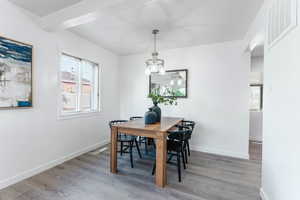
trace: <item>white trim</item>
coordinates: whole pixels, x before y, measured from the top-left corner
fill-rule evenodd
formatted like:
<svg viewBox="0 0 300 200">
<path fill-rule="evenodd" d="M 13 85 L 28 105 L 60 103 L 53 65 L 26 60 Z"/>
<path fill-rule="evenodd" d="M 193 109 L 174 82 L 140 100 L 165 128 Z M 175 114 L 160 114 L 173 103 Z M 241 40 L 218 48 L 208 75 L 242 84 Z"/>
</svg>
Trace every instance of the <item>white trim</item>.
<svg viewBox="0 0 300 200">
<path fill-rule="evenodd" d="M 242 153 L 229 151 L 221 149 L 211 148 L 204 147 L 193 145 L 189 145 L 191 146 L 191 150 L 202 152 L 213 154 L 225 156 L 236 158 L 249 160 L 249 154 L 244 154 Z"/>
<path fill-rule="evenodd" d="M 0 181 L 0 189 L 2 189 L 14 184 L 31 177 L 49 169 L 50 169 L 67 161 L 77 157 L 81 155 L 91 151 L 95 149 L 105 145 L 109 143 L 109 140 L 104 140 L 103 142 L 95 144 L 85 148 L 81 149 L 81 150 L 62 157 L 56 160 L 51 161 L 47 163 L 41 165 L 35 168 L 28 170 L 9 178 Z"/>
<path fill-rule="evenodd" d="M 260 188 L 260 196 L 262 200 L 269 200 L 269 198 L 264 191 L 263 188 Z"/>
<path fill-rule="evenodd" d="M 88 117 L 98 116 L 100 113 L 100 111 L 91 111 L 87 112 L 83 112 L 69 113 L 62 114 L 58 116 L 58 120 L 64 120 L 77 118 Z"/>
<path fill-rule="evenodd" d="M 250 141 L 257 141 L 262 143 L 262 137 L 260 136 L 261 137 L 253 136 L 250 135 L 249 138 Z"/>
<path fill-rule="evenodd" d="M 90 117 L 95 116 L 100 114 L 101 110 L 101 102 L 100 98 L 101 98 L 100 92 L 101 92 L 100 86 L 101 76 L 101 69 L 100 64 L 89 59 L 82 58 L 77 56 L 73 56 L 73 54 L 66 53 L 66 51 L 64 51 L 58 47 L 58 55 L 59 63 L 60 63 L 58 67 L 58 83 L 57 99 L 58 103 L 57 118 L 58 120 L 75 119 L 73 118 Z M 94 97 L 92 99 L 92 111 L 80 111 L 80 95 L 81 97 L 80 91 L 81 93 L 80 85 L 81 85 L 80 81 L 81 67 L 79 67 L 78 72 L 79 76 L 78 77 L 78 81 L 75 82 L 78 83 L 78 88 L 79 94 L 76 94 L 77 96 L 76 112 L 73 112 L 67 113 L 62 112 L 62 107 L 63 107 L 61 99 L 62 99 L 62 95 L 61 72 L 61 60 L 63 55 L 75 58 L 76 59 L 80 60 L 81 63 L 83 61 L 91 63 L 97 68 L 97 91 L 95 91 L 95 82 L 94 80 L 93 87 L 93 94 L 92 96 L 96 95 L 97 101 L 98 102 L 94 102 Z M 94 108 L 96 104 L 97 109 L 94 109 Z"/>
<path fill-rule="evenodd" d="M 292 31 L 298 26 L 298 1 L 296 0 L 291 0 L 291 7 L 289 11 L 290 12 L 291 22 L 290 26 L 288 27 L 279 34 L 274 40 L 270 42 L 270 38 L 269 40 L 271 30 L 269 29 L 274 27 L 270 27 L 271 20 L 271 13 L 279 16 L 275 16 L 279 19 L 278 20 L 274 22 L 276 23 L 277 21 L 277 27 L 281 20 L 280 17 L 283 17 L 279 15 L 282 13 L 274 11 L 274 8 L 276 8 L 276 10 L 280 10 L 282 8 L 278 6 L 279 1 L 273 1 L 269 6 L 267 13 L 266 34 L 268 49 L 269 50 L 272 48 L 287 35 Z M 272 16 L 274 19 L 275 17 L 272 14 Z"/>
</svg>

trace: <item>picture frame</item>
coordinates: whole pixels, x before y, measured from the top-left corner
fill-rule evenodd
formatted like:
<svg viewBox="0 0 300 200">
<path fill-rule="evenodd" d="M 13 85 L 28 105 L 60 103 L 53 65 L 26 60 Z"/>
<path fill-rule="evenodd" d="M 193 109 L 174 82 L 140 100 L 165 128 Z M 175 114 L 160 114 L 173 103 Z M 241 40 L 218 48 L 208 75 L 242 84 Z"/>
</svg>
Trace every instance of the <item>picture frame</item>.
<svg viewBox="0 0 300 200">
<path fill-rule="evenodd" d="M 33 107 L 33 57 L 33 45 L 17 41 L 6 37 L 0 36 L 0 109 L 10 109 L 29 108 Z"/>
<path fill-rule="evenodd" d="M 149 95 L 155 88 L 159 91 L 161 96 L 166 97 L 187 98 L 188 96 L 188 70 L 186 69 L 177 69 L 175 70 L 167 70 L 164 75 L 156 74 L 151 74 L 149 77 Z M 171 95 L 167 90 L 171 90 L 176 95 Z"/>
</svg>

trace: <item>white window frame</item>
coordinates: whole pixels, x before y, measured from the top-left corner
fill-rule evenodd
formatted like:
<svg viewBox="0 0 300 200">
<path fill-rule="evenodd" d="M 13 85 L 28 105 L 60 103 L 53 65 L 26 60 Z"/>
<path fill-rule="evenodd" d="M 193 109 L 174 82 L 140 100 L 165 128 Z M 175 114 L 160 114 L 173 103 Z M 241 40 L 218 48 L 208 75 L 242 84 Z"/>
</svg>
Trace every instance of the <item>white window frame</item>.
<svg viewBox="0 0 300 200">
<path fill-rule="evenodd" d="M 58 119 L 69 119 L 81 117 L 85 117 L 92 116 L 96 115 L 100 113 L 100 101 L 101 103 L 100 96 L 100 91 L 101 69 L 99 64 L 88 59 L 81 58 L 67 53 L 61 52 L 60 55 L 60 59 L 62 59 L 62 56 L 67 56 L 72 57 L 78 60 L 80 60 L 80 62 L 84 61 L 92 63 L 97 70 L 97 73 L 94 75 L 97 76 L 97 82 L 96 84 L 95 82 L 95 78 L 94 76 L 93 85 L 93 89 L 92 96 L 91 100 L 94 102 L 91 102 L 92 109 L 89 111 L 81 111 L 80 96 L 81 98 L 81 68 L 80 66 L 78 72 L 77 89 L 78 93 L 77 96 L 77 100 L 76 111 L 74 112 L 65 112 L 63 111 L 62 94 L 62 86 L 61 81 L 62 83 L 61 74 L 61 63 L 60 61 L 59 68 L 59 96 L 59 115 Z M 97 88 L 95 92 L 94 86 L 95 88 L 95 83 Z"/>
</svg>

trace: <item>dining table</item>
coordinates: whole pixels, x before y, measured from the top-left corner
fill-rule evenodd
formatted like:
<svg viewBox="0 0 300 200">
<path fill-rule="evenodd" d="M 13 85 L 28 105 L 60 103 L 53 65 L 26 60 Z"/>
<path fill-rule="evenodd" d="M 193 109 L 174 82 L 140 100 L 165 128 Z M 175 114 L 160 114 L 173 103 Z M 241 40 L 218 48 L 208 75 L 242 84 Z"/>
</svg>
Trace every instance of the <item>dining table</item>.
<svg viewBox="0 0 300 200">
<path fill-rule="evenodd" d="M 111 173 L 116 174 L 118 173 L 117 164 L 118 156 L 117 152 L 118 148 L 118 133 L 135 136 L 141 136 L 155 139 L 156 147 L 156 163 L 155 184 L 159 187 L 165 187 L 167 183 L 166 163 L 167 161 L 167 138 L 168 134 L 167 132 L 182 122 L 183 118 L 167 117 L 162 117 L 160 122 L 152 124 L 145 124 L 144 118 L 133 120 L 123 123 L 117 124 L 112 126 L 111 131 L 111 135 L 110 158 L 110 169 Z"/>
</svg>

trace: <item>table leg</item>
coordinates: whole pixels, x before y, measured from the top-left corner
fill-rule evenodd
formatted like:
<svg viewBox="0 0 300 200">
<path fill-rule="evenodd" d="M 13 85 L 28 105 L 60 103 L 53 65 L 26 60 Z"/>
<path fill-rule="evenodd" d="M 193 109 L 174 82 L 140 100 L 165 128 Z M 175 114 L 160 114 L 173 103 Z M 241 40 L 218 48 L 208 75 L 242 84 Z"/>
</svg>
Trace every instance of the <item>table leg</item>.
<svg viewBox="0 0 300 200">
<path fill-rule="evenodd" d="M 118 131 L 117 127 L 112 127 L 111 132 L 111 146 L 110 151 L 111 149 L 110 154 L 110 167 L 111 173 L 117 173 L 117 139 Z"/>
<path fill-rule="evenodd" d="M 166 184 L 167 180 L 166 167 L 167 149 L 167 144 L 165 134 L 164 135 L 164 136 L 156 140 L 156 185 L 160 187 L 164 187 Z"/>
</svg>

